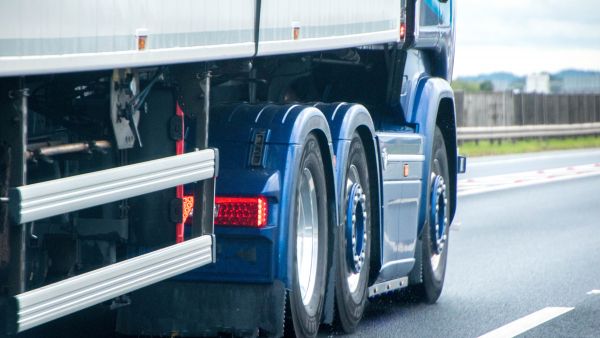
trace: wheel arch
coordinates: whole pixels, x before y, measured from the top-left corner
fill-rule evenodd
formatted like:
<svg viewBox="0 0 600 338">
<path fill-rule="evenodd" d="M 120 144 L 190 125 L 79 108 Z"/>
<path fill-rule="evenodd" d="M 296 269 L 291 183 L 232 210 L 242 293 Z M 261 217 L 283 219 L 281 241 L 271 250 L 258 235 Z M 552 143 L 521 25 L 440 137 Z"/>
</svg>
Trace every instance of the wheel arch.
<svg viewBox="0 0 600 338">
<path fill-rule="evenodd" d="M 327 186 L 328 207 L 332 210 L 337 203 L 335 191 L 335 177 L 333 165 L 333 146 L 331 133 L 327 120 L 321 111 L 317 108 L 301 104 L 278 105 L 274 104 L 253 105 L 247 104 L 237 104 L 213 109 L 211 113 L 211 129 L 214 145 L 221 145 L 236 153 L 238 161 L 227 165 L 239 167 L 248 176 L 233 178 L 235 184 L 252 187 L 243 189 L 245 193 L 258 194 L 267 190 L 278 198 L 278 207 L 274 210 L 278 227 L 274 240 L 274 264 L 273 277 L 284 282 L 287 289 L 291 284 L 290 258 L 288 254 L 289 234 L 288 229 L 292 218 L 291 211 L 295 183 L 290 184 L 297 176 L 304 144 L 308 135 L 313 133 L 317 139 L 322 156 Z M 245 157 L 251 147 L 255 131 L 265 131 L 266 137 L 262 163 L 260 167 L 247 167 L 247 163 L 242 163 L 238 160 Z M 337 213 L 330 211 L 328 222 L 330 231 L 337 223 Z M 244 183 L 244 177 L 253 181 Z M 230 190 L 235 188 L 228 184 Z M 268 178 L 276 178 L 275 182 Z M 239 174 L 240 170 L 233 173 Z"/>
<path fill-rule="evenodd" d="M 370 186 L 377 189 L 371 192 L 371 212 L 375 221 L 371 223 L 371 272 L 369 278 L 369 284 L 376 278 L 381 266 L 381 228 L 382 220 L 381 199 L 381 171 L 378 153 L 378 147 L 374 124 L 368 109 L 359 104 L 343 103 L 335 103 L 333 104 L 319 104 L 315 105 L 322 110 L 328 121 L 333 135 L 336 164 L 335 168 L 337 181 L 336 190 L 339 200 L 343 200 L 342 192 L 345 179 L 345 166 L 350 148 L 350 143 L 355 132 L 357 132 L 363 143 L 366 153 L 370 176 Z M 339 222 L 341 222 L 342 206 L 338 205 Z"/>
<path fill-rule="evenodd" d="M 305 139 L 312 133 L 318 140 L 324 167 L 324 172 L 327 183 L 327 203 L 329 210 L 336 210 L 337 200 L 335 190 L 335 182 L 333 153 L 333 146 L 330 128 L 325 117 L 321 111 L 315 107 L 297 106 L 283 114 L 284 124 L 290 123 L 288 128 L 273 128 L 280 130 L 276 133 L 283 139 L 287 137 L 288 148 L 287 159 L 288 165 L 284 175 L 284 182 L 295 182 L 291 184 L 283 184 L 282 196 L 282 210 L 280 216 L 280 237 L 279 254 L 281 258 L 279 264 L 280 278 L 284 279 L 286 286 L 290 287 L 292 279 L 292 272 L 289 268 L 292 264 L 292 258 L 288 254 L 288 247 L 290 239 L 289 226 L 293 216 L 290 212 L 293 201 L 292 195 L 295 190 L 295 184 Z M 338 221 L 336 212 L 328 212 L 328 227 L 331 237 L 335 233 L 334 229 Z M 331 248 L 327 254 L 329 266 L 327 270 L 329 275 L 332 268 L 333 254 Z"/>
<path fill-rule="evenodd" d="M 357 130 L 362 140 L 365 147 L 368 167 L 371 174 L 369 177 L 371 187 L 377 187 L 376 192 L 371 192 L 371 212 L 375 221 L 371 223 L 371 250 L 369 280 L 368 285 L 372 284 L 378 276 L 380 270 L 382 265 L 381 261 L 382 245 L 382 226 L 383 222 L 382 218 L 383 214 L 382 209 L 382 187 L 380 166 L 378 152 L 378 148 L 374 132 L 365 126 L 359 126 Z"/>
<path fill-rule="evenodd" d="M 450 224 L 454 217 L 456 209 L 457 191 L 457 156 L 456 121 L 454 100 L 450 98 L 446 97 L 440 100 L 438 112 L 436 121 L 436 125 L 440 128 L 444 139 L 448 160 L 448 164 L 450 183 L 450 198 L 451 202 L 450 219 Z"/>
<path fill-rule="evenodd" d="M 416 131 L 423 136 L 424 143 L 423 146 L 425 160 L 422 171 L 422 191 L 420 205 L 418 227 L 419 239 L 427 218 L 427 211 L 429 208 L 429 201 L 430 187 L 428 177 L 430 171 L 433 146 L 433 137 L 436 126 L 440 126 L 442 130 L 449 160 L 449 168 L 451 172 L 451 181 L 456 182 L 456 130 L 454 104 L 454 94 L 450 85 L 445 79 L 426 77 L 421 79 L 417 87 L 414 104 L 411 110 L 412 121 L 416 126 Z M 451 191 L 451 200 L 456 202 L 456 186 L 454 182 Z M 451 214 L 451 220 L 454 215 L 455 207 L 456 203 L 453 203 Z"/>
</svg>

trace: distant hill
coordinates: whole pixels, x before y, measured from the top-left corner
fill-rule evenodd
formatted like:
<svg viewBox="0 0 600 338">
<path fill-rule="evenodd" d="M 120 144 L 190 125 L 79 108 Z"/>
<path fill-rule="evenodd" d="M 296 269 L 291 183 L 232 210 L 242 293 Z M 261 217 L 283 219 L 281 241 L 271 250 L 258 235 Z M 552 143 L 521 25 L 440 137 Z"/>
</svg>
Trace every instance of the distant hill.
<svg viewBox="0 0 600 338">
<path fill-rule="evenodd" d="M 574 69 L 567 69 L 550 75 L 555 76 L 558 78 L 573 77 L 585 77 L 596 76 L 600 75 L 600 72 L 598 71 L 576 70 Z"/>
<path fill-rule="evenodd" d="M 455 80 L 459 84 L 463 83 L 468 85 L 469 84 L 474 84 L 478 86 L 485 82 L 491 82 L 493 86 L 493 91 L 502 91 L 514 89 L 519 89 L 523 87 L 525 81 L 525 77 L 520 77 L 514 74 L 506 72 L 495 72 L 495 73 L 476 75 L 478 76 L 459 77 Z"/>
<path fill-rule="evenodd" d="M 600 91 L 600 71 L 593 71 L 570 69 L 550 74 L 552 92 L 589 92 Z M 481 84 L 488 81 L 492 83 L 494 91 L 515 90 L 523 90 L 526 80 L 526 76 L 520 76 L 507 72 L 494 72 L 496 73 L 483 74 L 472 76 L 459 77 L 454 80 L 453 87 L 459 89 L 468 88 L 474 91 L 481 86 Z"/>
<path fill-rule="evenodd" d="M 596 71 L 590 71 L 574 70 L 570 69 L 559 72 L 554 75 L 560 82 L 560 87 L 554 92 L 567 93 L 600 93 L 600 72 Z"/>
<path fill-rule="evenodd" d="M 497 81 L 508 82 L 512 82 L 517 81 L 525 77 L 520 77 L 514 74 L 506 72 L 496 72 L 494 73 L 477 75 L 477 76 L 460 77 L 456 80 L 460 80 L 470 82 L 478 82 L 480 83 L 485 81 L 489 81 L 493 82 Z"/>
</svg>

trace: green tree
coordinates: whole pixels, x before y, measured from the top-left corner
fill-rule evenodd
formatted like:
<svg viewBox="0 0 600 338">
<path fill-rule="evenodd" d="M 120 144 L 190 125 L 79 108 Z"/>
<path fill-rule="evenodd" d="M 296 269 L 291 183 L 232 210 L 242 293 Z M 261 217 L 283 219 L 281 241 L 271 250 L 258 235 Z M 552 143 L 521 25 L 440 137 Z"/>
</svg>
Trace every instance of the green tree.
<svg viewBox="0 0 600 338">
<path fill-rule="evenodd" d="M 479 84 L 479 90 L 485 92 L 492 92 L 494 89 L 493 83 L 491 81 L 487 80 L 482 82 Z"/>
</svg>

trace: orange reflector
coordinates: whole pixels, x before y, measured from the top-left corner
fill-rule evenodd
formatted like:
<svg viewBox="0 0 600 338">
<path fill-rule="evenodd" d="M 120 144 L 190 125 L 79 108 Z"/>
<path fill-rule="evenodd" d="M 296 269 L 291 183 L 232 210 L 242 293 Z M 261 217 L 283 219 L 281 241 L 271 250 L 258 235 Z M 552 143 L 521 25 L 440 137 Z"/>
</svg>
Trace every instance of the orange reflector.
<svg viewBox="0 0 600 338">
<path fill-rule="evenodd" d="M 409 166 L 408 164 L 404 164 L 403 169 L 403 171 L 404 177 L 408 177 L 409 175 Z"/>
<path fill-rule="evenodd" d="M 403 41 L 405 40 L 406 34 L 406 25 L 405 23 L 401 23 L 400 25 L 399 32 L 400 40 Z"/>
<path fill-rule="evenodd" d="M 139 51 L 142 51 L 146 49 L 146 44 L 147 36 L 138 36 L 137 39 L 137 46 Z"/>
<path fill-rule="evenodd" d="M 194 203 L 194 196 L 184 196 L 183 199 L 183 218 L 182 224 L 183 222 L 185 224 L 190 215 L 193 213 Z"/>
<path fill-rule="evenodd" d="M 215 200 L 218 210 L 217 216 L 215 219 L 215 224 L 219 225 L 253 227 L 260 228 L 266 226 L 267 222 L 267 198 L 260 196 L 258 197 L 216 197 Z"/>
</svg>

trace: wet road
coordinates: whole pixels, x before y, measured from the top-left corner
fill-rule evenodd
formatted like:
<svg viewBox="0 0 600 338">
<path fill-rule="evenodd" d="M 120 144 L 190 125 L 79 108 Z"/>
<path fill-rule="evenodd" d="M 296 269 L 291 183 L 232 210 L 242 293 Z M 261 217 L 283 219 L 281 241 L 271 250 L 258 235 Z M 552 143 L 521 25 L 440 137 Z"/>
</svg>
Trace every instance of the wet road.
<svg viewBox="0 0 600 338">
<path fill-rule="evenodd" d="M 437 304 L 428 305 L 407 301 L 398 296 L 383 297 L 371 303 L 355 337 L 477 337 L 488 333 L 511 336 L 520 333 L 533 337 L 569 336 L 574 337 L 597 337 L 600 333 L 600 241 L 600 174 L 573 176 L 556 181 L 552 179 L 518 187 L 471 194 L 459 198 L 459 208 L 450 236 L 450 247 L 445 288 Z M 463 180 L 530 171 L 573 167 L 600 162 L 600 151 L 571 151 L 539 154 L 482 158 L 470 162 L 471 173 Z M 565 312 L 553 318 L 548 313 Z"/>
<path fill-rule="evenodd" d="M 587 150 L 478 158 L 469 161 L 469 174 L 461 176 L 459 206 L 450 236 L 450 247 L 445 288 L 437 304 L 428 305 L 406 300 L 402 293 L 379 298 L 371 302 L 356 333 L 349 337 L 476 337 L 489 333 L 502 337 L 522 333 L 527 337 L 598 337 L 600 333 L 600 196 L 600 170 L 593 165 L 600 162 L 600 150 Z M 29 331 L 19 337 L 111 337 L 114 313 L 105 306 L 98 306 Z M 325 328 L 320 336 L 337 335 Z"/>
</svg>

